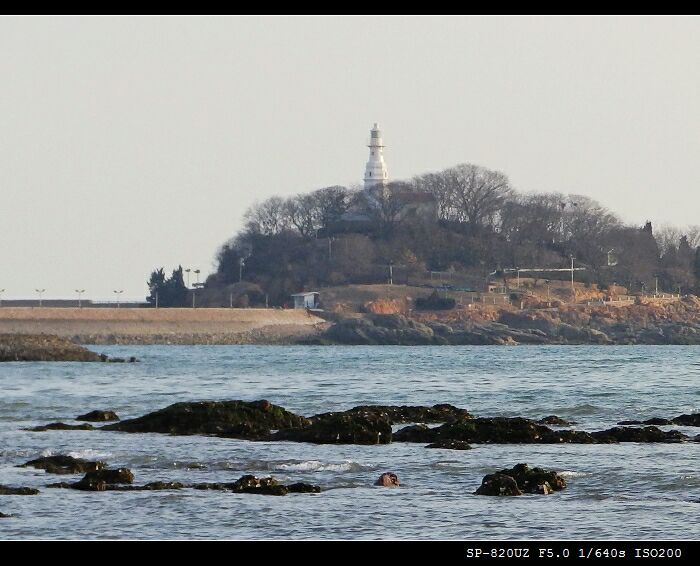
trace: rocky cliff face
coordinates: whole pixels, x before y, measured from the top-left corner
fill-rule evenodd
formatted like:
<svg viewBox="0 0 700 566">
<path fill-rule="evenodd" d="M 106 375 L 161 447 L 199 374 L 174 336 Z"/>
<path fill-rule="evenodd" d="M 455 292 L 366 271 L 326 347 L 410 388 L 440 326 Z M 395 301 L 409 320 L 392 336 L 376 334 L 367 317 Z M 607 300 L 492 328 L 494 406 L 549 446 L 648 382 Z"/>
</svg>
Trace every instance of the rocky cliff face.
<svg viewBox="0 0 700 566">
<path fill-rule="evenodd" d="M 340 318 L 327 331 L 305 342 L 321 344 L 392 345 L 470 345 L 505 344 L 700 344 L 700 299 L 689 297 L 663 306 L 639 304 L 617 307 L 573 305 L 554 309 L 533 309 L 523 310 L 503 309 L 485 317 L 474 316 L 467 312 L 442 314 L 430 313 L 411 318 L 396 314 L 371 314 Z"/>
</svg>

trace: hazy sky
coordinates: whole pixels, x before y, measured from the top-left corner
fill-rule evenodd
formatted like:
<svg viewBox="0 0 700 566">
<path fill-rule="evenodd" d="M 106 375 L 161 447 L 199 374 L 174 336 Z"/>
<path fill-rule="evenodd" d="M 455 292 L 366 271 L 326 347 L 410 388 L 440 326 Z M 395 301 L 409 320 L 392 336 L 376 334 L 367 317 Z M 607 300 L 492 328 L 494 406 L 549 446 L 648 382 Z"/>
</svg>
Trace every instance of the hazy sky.
<svg viewBox="0 0 700 566">
<path fill-rule="evenodd" d="M 73 297 L 75 288 L 85 288 L 88 298 L 112 298 L 114 289 L 124 289 L 124 297 L 144 299 L 149 272 L 156 266 L 201 268 L 203 275 L 211 272 L 217 247 L 235 233 L 249 204 L 275 194 L 289 195 L 332 184 L 358 184 L 364 172 L 369 127 L 377 120 L 384 131 L 389 175 L 397 179 L 467 161 L 503 171 L 520 191 L 561 191 L 594 197 L 628 221 L 700 225 L 700 18 L 264 18 L 2 18 L 0 22 L 0 284 L 5 298 L 35 296 L 34 288 L 46 288 L 46 297 Z"/>
</svg>

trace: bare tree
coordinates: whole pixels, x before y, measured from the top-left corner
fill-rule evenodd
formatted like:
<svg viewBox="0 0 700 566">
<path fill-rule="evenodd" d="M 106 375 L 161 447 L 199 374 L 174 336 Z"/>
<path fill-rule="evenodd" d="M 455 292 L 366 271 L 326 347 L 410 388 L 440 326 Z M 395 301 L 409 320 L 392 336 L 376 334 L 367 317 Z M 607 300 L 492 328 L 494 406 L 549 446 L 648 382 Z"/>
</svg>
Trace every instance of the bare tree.
<svg viewBox="0 0 700 566">
<path fill-rule="evenodd" d="M 457 215 L 458 219 L 473 228 L 480 226 L 493 226 L 503 205 L 513 192 L 505 174 L 472 164 L 460 164 L 445 171 L 447 185 L 450 196 L 451 204 Z"/>
<path fill-rule="evenodd" d="M 313 237 L 320 226 L 320 211 L 312 194 L 301 194 L 287 200 L 285 204 L 286 208 L 286 214 L 290 222 L 304 239 Z"/>
<path fill-rule="evenodd" d="M 280 197 L 271 197 L 260 203 L 256 203 L 247 210 L 244 216 L 247 223 L 247 228 L 253 232 L 265 235 L 273 235 L 278 234 L 289 227 L 289 219 L 288 212 L 285 200 Z"/>
</svg>

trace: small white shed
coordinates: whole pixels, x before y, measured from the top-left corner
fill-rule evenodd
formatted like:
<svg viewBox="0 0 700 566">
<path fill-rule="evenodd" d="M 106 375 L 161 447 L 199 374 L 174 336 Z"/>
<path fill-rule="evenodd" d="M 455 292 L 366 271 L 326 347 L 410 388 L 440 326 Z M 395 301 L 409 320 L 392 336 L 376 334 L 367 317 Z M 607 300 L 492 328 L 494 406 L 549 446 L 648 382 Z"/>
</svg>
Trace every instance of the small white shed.
<svg viewBox="0 0 700 566">
<path fill-rule="evenodd" d="M 318 309 L 320 305 L 320 292 L 305 292 L 303 293 L 298 293 L 290 295 L 294 301 L 294 309 Z"/>
</svg>

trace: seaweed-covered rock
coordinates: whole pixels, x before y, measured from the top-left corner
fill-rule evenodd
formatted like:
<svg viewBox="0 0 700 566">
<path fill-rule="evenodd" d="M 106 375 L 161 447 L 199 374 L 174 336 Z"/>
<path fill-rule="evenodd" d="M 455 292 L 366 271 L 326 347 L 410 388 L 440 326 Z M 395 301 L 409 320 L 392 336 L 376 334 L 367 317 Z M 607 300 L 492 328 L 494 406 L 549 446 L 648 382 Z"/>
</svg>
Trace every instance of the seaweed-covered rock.
<svg viewBox="0 0 700 566">
<path fill-rule="evenodd" d="M 498 473 L 485 475 L 480 486 L 475 492 L 476 495 L 497 496 L 519 496 L 523 494 L 518 487 L 517 483 L 513 477 Z"/>
<path fill-rule="evenodd" d="M 375 486 L 388 487 L 399 487 L 400 483 L 398 477 L 395 473 L 387 472 L 381 474 L 374 484 Z"/>
<path fill-rule="evenodd" d="M 0 518 L 10 518 L 14 516 L 13 514 L 7 514 L 0 512 Z"/>
<path fill-rule="evenodd" d="M 13 487 L 2 485 L 0 485 L 0 495 L 34 495 L 39 494 L 39 490 L 34 488 L 24 487 Z"/>
<path fill-rule="evenodd" d="M 258 478 L 252 475 L 244 475 L 232 484 L 232 489 L 234 492 L 245 493 L 250 493 L 268 495 L 286 495 L 288 491 L 287 487 L 280 484 L 273 478 Z"/>
<path fill-rule="evenodd" d="M 438 404 L 431 406 L 398 406 L 374 405 L 358 406 L 341 413 L 348 415 L 361 415 L 372 416 L 387 419 L 391 424 L 412 423 L 440 423 L 460 419 L 469 419 L 474 417 L 466 410 L 456 407 L 450 404 Z M 310 420 L 321 419 L 330 413 L 326 413 L 310 417 Z"/>
<path fill-rule="evenodd" d="M 19 467 L 31 467 L 44 470 L 48 473 L 57 474 L 71 474 L 91 472 L 104 469 L 107 465 L 101 461 L 89 461 L 65 455 L 53 455 L 31 460 Z"/>
<path fill-rule="evenodd" d="M 252 439 L 262 439 L 268 437 L 270 429 L 296 428 L 309 424 L 307 419 L 290 412 L 265 400 L 250 402 L 235 400 L 233 401 L 209 401 L 177 403 L 138 418 L 126 420 L 102 427 L 103 430 L 114 430 L 128 432 L 149 432 L 166 433 L 182 435 L 203 434 Z"/>
<path fill-rule="evenodd" d="M 117 414 L 113 411 L 109 410 L 94 410 L 87 413 L 76 417 L 76 420 L 81 421 L 100 422 L 119 421 L 120 419 Z"/>
<path fill-rule="evenodd" d="M 87 424 L 76 425 L 72 425 L 61 422 L 56 422 L 54 423 L 50 423 L 46 425 L 42 425 L 28 429 L 24 429 L 33 432 L 42 432 L 52 430 L 94 430 L 93 425 Z"/>
<path fill-rule="evenodd" d="M 74 343 L 67 339 L 51 335 L 0 334 L 0 362 L 29 361 L 66 361 L 97 362 L 101 361 L 100 355 Z"/>
<path fill-rule="evenodd" d="M 392 430 L 390 421 L 385 418 L 371 414 L 335 413 L 328 413 L 315 416 L 311 424 L 303 428 L 280 429 L 272 438 L 276 440 L 284 440 L 322 444 L 386 444 L 392 441 Z"/>
<path fill-rule="evenodd" d="M 456 420 L 435 428 L 408 427 L 397 432 L 394 436 L 394 441 L 415 442 L 436 442 L 442 440 L 457 440 L 470 443 L 518 444 L 523 443 L 592 443 L 596 441 L 587 433 L 580 431 L 555 431 L 531 420 L 519 417 L 512 418 L 500 417 L 493 418 L 480 418 Z"/>
<path fill-rule="evenodd" d="M 570 426 L 576 423 L 569 421 L 555 415 L 549 415 L 539 420 L 538 424 L 548 425 L 563 426 Z"/>
<path fill-rule="evenodd" d="M 426 446 L 426 448 L 435 449 L 465 450 L 469 450 L 473 447 L 464 441 L 442 439 L 444 440 L 439 440 Z"/>
<path fill-rule="evenodd" d="M 426 425 L 421 423 L 421 424 L 410 425 L 399 430 L 394 433 L 393 434 L 392 438 L 394 442 L 408 442 L 425 443 L 432 442 L 435 438 L 434 430 Z"/>
<path fill-rule="evenodd" d="M 670 425 L 674 423 L 668 419 L 660 418 L 652 418 L 644 421 L 636 420 L 631 420 L 621 421 L 616 424 L 620 425 L 652 425 L 661 426 Z"/>
<path fill-rule="evenodd" d="M 566 482 L 564 478 L 555 471 L 548 471 L 538 467 L 531 468 L 525 463 L 521 463 L 516 465 L 511 469 L 502 470 L 497 473 L 512 477 L 516 482 L 520 490 L 524 493 L 541 493 L 546 494 L 552 491 L 558 491 L 566 488 Z"/>
<path fill-rule="evenodd" d="M 297 483 L 286 485 L 289 493 L 320 493 L 321 491 L 320 486 L 300 482 Z"/>
<path fill-rule="evenodd" d="M 700 426 L 700 413 L 696 413 L 692 414 L 684 414 L 679 416 L 672 419 L 673 424 L 684 426 L 692 426 L 696 427 Z"/>
<path fill-rule="evenodd" d="M 666 432 L 654 426 L 648 426 L 644 427 L 615 427 L 605 430 L 591 433 L 591 436 L 598 442 L 634 442 L 657 443 L 675 443 L 684 441 L 689 439 L 686 435 L 678 431 L 673 430 Z"/>
<path fill-rule="evenodd" d="M 133 483 L 134 475 L 128 468 L 119 468 L 115 469 L 103 469 L 87 472 L 82 481 L 103 481 L 109 484 L 129 484 Z"/>
</svg>

